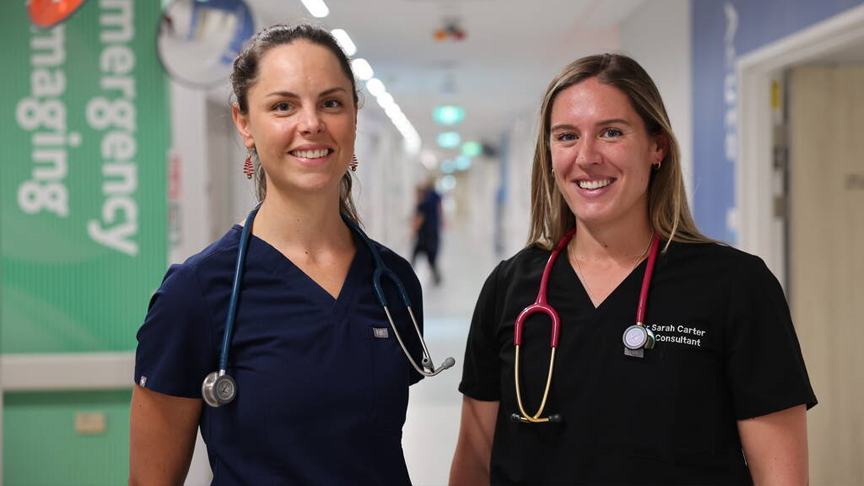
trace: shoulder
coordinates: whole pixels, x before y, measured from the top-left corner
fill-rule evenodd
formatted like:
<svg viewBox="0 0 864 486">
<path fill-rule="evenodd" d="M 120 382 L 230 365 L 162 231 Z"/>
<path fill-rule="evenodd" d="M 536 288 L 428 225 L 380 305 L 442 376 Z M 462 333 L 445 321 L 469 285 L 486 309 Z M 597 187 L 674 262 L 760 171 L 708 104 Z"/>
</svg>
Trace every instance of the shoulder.
<svg viewBox="0 0 864 486">
<path fill-rule="evenodd" d="M 407 272 L 413 273 L 410 263 L 403 257 L 388 247 L 374 240 L 370 240 L 371 244 L 381 257 L 387 267 L 400 274 Z"/>
<path fill-rule="evenodd" d="M 239 225 L 234 225 L 219 239 L 215 241 L 198 253 L 187 258 L 183 265 L 192 268 L 208 267 L 215 264 L 218 265 L 226 258 L 232 259 L 236 257 L 236 252 L 239 242 L 242 229 Z"/>
<path fill-rule="evenodd" d="M 759 257 L 728 245 L 715 243 L 672 243 L 668 251 L 661 258 L 672 262 L 703 269 L 714 273 L 718 276 L 722 275 L 737 276 L 770 273 L 764 261 Z"/>
<path fill-rule="evenodd" d="M 227 271 L 233 271 L 240 234 L 240 227 L 235 225 L 219 239 L 209 245 L 201 251 L 187 258 L 183 263 L 171 265 L 165 275 L 160 290 L 174 292 L 195 289 L 200 289 L 200 281 L 209 280 L 208 276 L 214 274 L 221 274 Z"/>
<path fill-rule="evenodd" d="M 529 276 L 539 272 L 540 275 L 552 251 L 534 244 L 524 248 L 508 259 L 501 261 L 492 274 L 499 280 L 509 281 L 524 276 Z"/>
<path fill-rule="evenodd" d="M 405 285 L 419 289 L 420 285 L 419 281 L 410 263 L 400 255 L 388 247 L 376 241 L 370 239 L 372 246 L 378 253 L 386 266 L 395 273 L 403 280 Z"/>
</svg>

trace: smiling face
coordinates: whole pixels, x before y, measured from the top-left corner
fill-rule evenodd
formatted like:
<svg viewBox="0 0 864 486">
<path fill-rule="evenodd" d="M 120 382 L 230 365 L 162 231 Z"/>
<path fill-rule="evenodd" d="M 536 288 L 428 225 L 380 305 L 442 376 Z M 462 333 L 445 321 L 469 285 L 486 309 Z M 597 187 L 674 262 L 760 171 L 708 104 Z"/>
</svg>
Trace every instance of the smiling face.
<svg viewBox="0 0 864 486">
<path fill-rule="evenodd" d="M 648 218 L 647 190 L 653 164 L 659 163 L 665 154 L 660 138 L 648 135 L 643 121 L 623 92 L 592 77 L 561 91 L 555 99 L 550 116 L 550 138 L 549 143 L 556 184 L 571 210 L 582 223 L 599 224 L 633 221 L 637 218 Z"/>
<path fill-rule="evenodd" d="M 283 193 L 314 192 L 330 189 L 338 194 L 340 181 L 347 169 L 353 154 L 356 131 L 357 108 L 354 102 L 351 82 L 345 75 L 333 53 L 325 47 L 303 40 L 271 48 L 262 56 L 256 82 L 248 90 L 248 113 L 242 113 L 236 103 L 232 110 L 235 123 L 246 147 L 256 149 L 260 161 L 266 173 L 268 190 L 275 190 Z"/>
</svg>

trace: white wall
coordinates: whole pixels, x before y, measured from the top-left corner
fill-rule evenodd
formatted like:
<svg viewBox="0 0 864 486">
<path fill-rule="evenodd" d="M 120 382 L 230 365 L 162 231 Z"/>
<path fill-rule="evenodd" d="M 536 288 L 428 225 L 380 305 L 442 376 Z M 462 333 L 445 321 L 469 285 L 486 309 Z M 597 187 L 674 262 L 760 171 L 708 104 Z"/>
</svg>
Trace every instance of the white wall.
<svg viewBox="0 0 864 486">
<path fill-rule="evenodd" d="M 208 163 L 210 155 L 208 136 L 207 109 L 207 97 L 205 92 L 194 90 L 172 82 L 171 87 L 171 123 L 172 139 L 171 156 L 179 159 L 180 181 L 179 199 L 175 202 L 179 205 L 179 238 L 169 249 L 169 261 L 173 263 L 182 261 L 204 248 L 209 241 L 211 218 L 211 210 L 207 194 L 207 190 L 211 175 Z"/>
<path fill-rule="evenodd" d="M 502 224 L 503 242 L 502 256 L 506 258 L 512 255 L 525 246 L 530 224 L 530 206 L 531 176 L 534 152 L 539 125 L 539 100 L 538 107 L 532 111 L 526 113 L 514 121 L 508 134 L 509 145 L 507 155 L 507 198 L 505 204 Z M 538 101 L 542 95 L 541 91 L 538 96 Z"/>
<path fill-rule="evenodd" d="M 419 181 L 420 166 L 416 156 L 409 155 L 403 148 L 403 138 L 383 112 L 371 96 L 358 114 L 358 128 L 355 149 L 358 160 L 358 169 L 355 173 L 354 197 L 366 230 L 369 236 L 405 257 L 409 249 L 411 236 L 410 221 L 414 211 L 415 203 L 414 187 Z"/>
<path fill-rule="evenodd" d="M 688 197 L 692 202 L 692 176 L 693 172 L 692 145 L 692 119 L 691 32 L 690 0 L 664 0 L 646 2 L 621 24 L 619 32 L 622 52 L 632 57 L 642 65 L 657 85 L 672 123 L 672 127 L 680 146 L 682 157 L 682 165 Z"/>
</svg>

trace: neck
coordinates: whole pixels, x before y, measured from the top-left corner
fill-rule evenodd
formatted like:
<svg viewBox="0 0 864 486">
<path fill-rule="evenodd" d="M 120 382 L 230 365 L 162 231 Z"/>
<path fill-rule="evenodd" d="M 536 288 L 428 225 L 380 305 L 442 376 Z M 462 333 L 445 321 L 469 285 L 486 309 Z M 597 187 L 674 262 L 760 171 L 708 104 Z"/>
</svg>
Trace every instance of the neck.
<svg viewBox="0 0 864 486">
<path fill-rule="evenodd" d="M 345 224 L 340 217 L 338 196 L 322 191 L 323 194 L 286 195 L 276 191 L 268 191 L 267 197 L 262 204 L 253 226 L 253 234 L 266 241 L 277 248 L 304 252 L 308 254 L 313 254 L 353 244 L 349 228 Z"/>
<path fill-rule="evenodd" d="M 644 256 L 646 248 L 650 243 L 653 233 L 647 217 L 621 222 L 617 224 L 591 224 L 577 219 L 577 228 L 575 236 L 568 246 L 568 249 L 572 255 L 582 261 L 602 261 L 626 264 Z"/>
</svg>

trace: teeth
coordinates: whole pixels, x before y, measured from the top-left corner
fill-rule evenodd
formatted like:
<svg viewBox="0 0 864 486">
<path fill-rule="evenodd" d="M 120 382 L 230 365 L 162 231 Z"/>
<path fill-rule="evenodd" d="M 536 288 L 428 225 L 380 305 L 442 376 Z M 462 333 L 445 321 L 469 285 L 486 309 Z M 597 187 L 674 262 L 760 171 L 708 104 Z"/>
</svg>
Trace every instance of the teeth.
<svg viewBox="0 0 864 486">
<path fill-rule="evenodd" d="M 307 158 L 311 159 L 323 157 L 329 154 L 329 149 L 321 149 L 319 150 L 309 150 L 293 151 L 292 154 L 297 157 L 303 158 Z"/>
<path fill-rule="evenodd" d="M 610 179 L 604 179 L 606 180 L 590 181 L 578 181 L 579 187 L 583 189 L 598 189 L 609 185 L 613 181 Z"/>
</svg>

